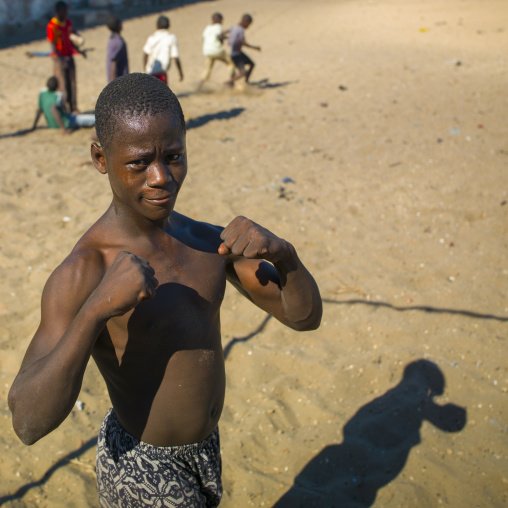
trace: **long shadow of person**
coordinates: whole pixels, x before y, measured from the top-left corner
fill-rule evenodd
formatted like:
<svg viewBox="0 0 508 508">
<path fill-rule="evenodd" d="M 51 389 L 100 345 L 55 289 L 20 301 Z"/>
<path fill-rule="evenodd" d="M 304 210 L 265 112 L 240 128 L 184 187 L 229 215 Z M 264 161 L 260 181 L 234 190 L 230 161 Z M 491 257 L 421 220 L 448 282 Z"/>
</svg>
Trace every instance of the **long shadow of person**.
<svg viewBox="0 0 508 508">
<path fill-rule="evenodd" d="M 402 471 L 412 447 L 421 442 L 420 429 L 425 419 L 444 432 L 457 432 L 463 429 L 466 423 L 466 410 L 453 404 L 437 405 L 432 399 L 444 392 L 445 379 L 437 364 L 422 359 L 406 365 L 401 382 L 383 395 L 362 407 L 343 428 L 344 439 L 340 445 L 329 445 L 307 464 L 297 477 L 291 489 L 275 503 L 274 508 L 320 507 L 333 508 L 365 508 L 373 505 L 378 490 L 392 481 Z"/>
</svg>

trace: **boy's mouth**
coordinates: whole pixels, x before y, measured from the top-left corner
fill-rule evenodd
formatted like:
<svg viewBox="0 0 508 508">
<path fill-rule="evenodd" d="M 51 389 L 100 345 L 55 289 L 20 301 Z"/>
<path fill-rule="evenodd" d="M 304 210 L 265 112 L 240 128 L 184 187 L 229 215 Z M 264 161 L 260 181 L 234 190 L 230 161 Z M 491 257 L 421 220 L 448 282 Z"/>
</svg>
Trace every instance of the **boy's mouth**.
<svg viewBox="0 0 508 508">
<path fill-rule="evenodd" d="M 143 199 L 148 202 L 156 205 L 168 203 L 167 202 L 171 199 L 172 195 L 170 194 L 166 194 L 159 196 L 149 197 L 145 196 Z"/>
</svg>

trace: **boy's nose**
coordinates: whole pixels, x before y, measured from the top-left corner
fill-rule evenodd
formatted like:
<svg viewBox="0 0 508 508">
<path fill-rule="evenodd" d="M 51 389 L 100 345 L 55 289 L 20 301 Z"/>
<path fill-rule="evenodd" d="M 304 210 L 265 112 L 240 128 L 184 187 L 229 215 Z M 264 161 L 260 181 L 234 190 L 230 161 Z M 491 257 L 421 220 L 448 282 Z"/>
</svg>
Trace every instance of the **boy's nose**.
<svg viewBox="0 0 508 508">
<path fill-rule="evenodd" d="M 154 187 L 158 187 L 163 186 L 173 179 L 173 177 L 170 171 L 168 166 L 161 162 L 153 162 L 149 169 L 147 178 L 147 182 L 149 186 Z"/>
</svg>

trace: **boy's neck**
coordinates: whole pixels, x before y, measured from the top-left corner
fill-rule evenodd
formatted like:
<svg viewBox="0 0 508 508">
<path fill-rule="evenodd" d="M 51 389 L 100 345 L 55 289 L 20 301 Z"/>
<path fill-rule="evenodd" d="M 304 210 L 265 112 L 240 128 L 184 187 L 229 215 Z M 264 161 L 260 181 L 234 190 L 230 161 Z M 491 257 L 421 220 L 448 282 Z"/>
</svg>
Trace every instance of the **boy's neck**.
<svg viewBox="0 0 508 508">
<path fill-rule="evenodd" d="M 113 200 L 103 217 L 116 229 L 121 231 L 121 235 L 133 238 L 143 236 L 147 238 L 154 238 L 162 232 L 164 232 L 166 228 L 171 216 L 160 220 L 152 220 L 147 218 L 121 206 Z"/>
</svg>

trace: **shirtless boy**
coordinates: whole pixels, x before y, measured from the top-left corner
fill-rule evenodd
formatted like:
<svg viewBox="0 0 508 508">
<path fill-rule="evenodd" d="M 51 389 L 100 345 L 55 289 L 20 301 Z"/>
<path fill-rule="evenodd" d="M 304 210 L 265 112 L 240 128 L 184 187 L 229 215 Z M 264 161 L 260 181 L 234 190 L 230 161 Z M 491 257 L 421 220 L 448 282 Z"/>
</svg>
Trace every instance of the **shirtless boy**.
<svg viewBox="0 0 508 508">
<path fill-rule="evenodd" d="M 97 454 L 97 477 L 101 507 L 179 506 L 183 507 L 218 506 L 222 493 L 218 423 L 224 403 L 225 377 L 219 314 L 227 280 L 249 300 L 294 330 L 308 330 L 318 328 L 323 307 L 316 283 L 299 259 L 291 244 L 244 217 L 237 217 L 225 228 L 193 220 L 174 211 L 175 202 L 187 172 L 185 122 L 178 99 L 163 82 L 149 75 L 136 73 L 114 79 L 102 92 L 96 104 L 96 128 L 100 144 L 92 143 L 91 154 L 94 165 L 101 174 L 108 175 L 113 202 L 48 279 L 42 295 L 41 321 L 8 396 L 15 430 L 22 441 L 29 446 L 59 426 L 70 413 L 78 397 L 87 363 L 92 356 L 105 380 L 113 407 L 107 414 L 99 434 Z"/>
</svg>

